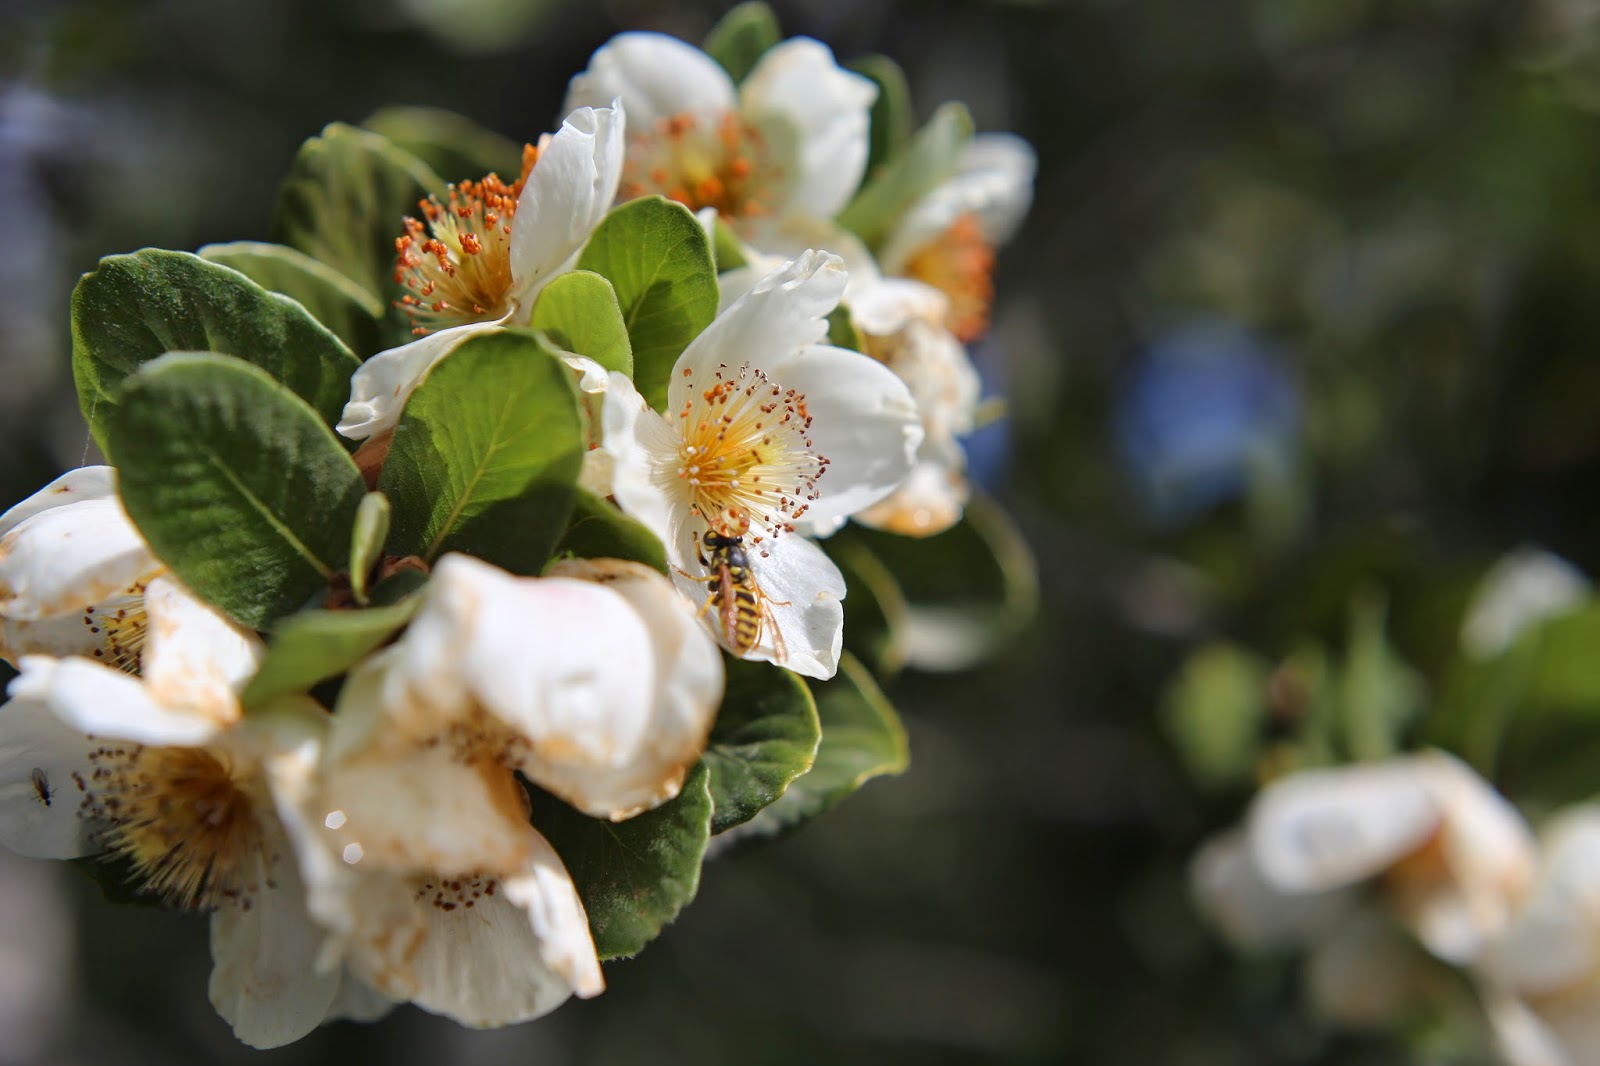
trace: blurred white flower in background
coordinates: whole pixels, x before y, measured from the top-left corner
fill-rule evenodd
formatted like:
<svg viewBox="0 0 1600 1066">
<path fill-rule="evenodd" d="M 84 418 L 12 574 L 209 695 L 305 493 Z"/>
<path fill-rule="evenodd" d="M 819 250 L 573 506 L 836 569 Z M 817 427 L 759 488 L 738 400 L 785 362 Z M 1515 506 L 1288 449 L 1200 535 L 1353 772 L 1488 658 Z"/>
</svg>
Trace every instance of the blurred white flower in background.
<svg viewBox="0 0 1600 1066">
<path fill-rule="evenodd" d="M 1578 569 L 1555 554 L 1525 545 L 1499 559 L 1483 577 L 1466 612 L 1460 638 L 1463 648 L 1475 658 L 1486 659 L 1507 651 L 1521 633 L 1544 621 L 1565 614 L 1582 604 L 1592 592 L 1592 585 Z"/>
</svg>

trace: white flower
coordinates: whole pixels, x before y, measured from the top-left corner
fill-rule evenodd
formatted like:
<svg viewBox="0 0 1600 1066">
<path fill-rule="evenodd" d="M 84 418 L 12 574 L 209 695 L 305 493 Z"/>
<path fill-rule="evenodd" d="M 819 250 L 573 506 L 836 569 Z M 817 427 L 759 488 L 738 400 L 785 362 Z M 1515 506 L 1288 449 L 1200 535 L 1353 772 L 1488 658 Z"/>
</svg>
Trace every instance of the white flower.
<svg viewBox="0 0 1600 1066">
<path fill-rule="evenodd" d="M 839 68 L 827 46 L 805 37 L 788 40 L 767 51 L 739 88 L 707 54 L 675 38 L 655 33 L 621 33 L 595 52 L 587 70 L 571 79 L 566 108 L 620 100 L 631 128 L 620 195 L 625 199 L 658 192 L 695 210 L 711 206 L 747 235 L 798 219 L 831 219 L 839 213 L 859 186 L 867 160 L 869 112 L 878 90 L 870 80 Z"/>
<path fill-rule="evenodd" d="M 623 375 L 613 374 L 604 405 L 604 448 L 613 456 L 613 493 L 620 506 L 662 538 L 680 590 L 697 603 L 706 603 L 705 622 L 730 650 L 820 678 L 833 676 L 841 644 L 844 583 L 836 566 L 800 532 L 830 533 L 851 515 L 887 496 L 905 479 L 923 435 L 913 400 L 903 382 L 882 365 L 859 353 L 822 345 L 826 321 L 847 285 L 839 257 L 810 251 L 766 277 L 719 315 L 682 353 L 672 371 L 665 416 L 650 409 Z"/>
<path fill-rule="evenodd" d="M 351 395 L 337 429 L 351 439 L 364 439 L 393 428 L 409 394 L 429 369 L 471 335 L 507 324 L 526 324 L 539 291 L 552 279 L 570 268 L 615 198 L 623 160 L 624 119 L 620 110 L 608 106 L 573 110 L 557 133 L 543 137 L 519 190 L 492 179 L 452 188 L 449 204 L 427 203 L 427 220 L 407 220 L 408 234 L 402 238 L 396 280 L 411 289 L 404 301 L 424 335 L 417 340 L 371 357 L 352 376 Z"/>
<path fill-rule="evenodd" d="M 544 578 L 517 578 L 465 555 L 445 555 L 433 572 L 423 606 L 400 641 L 354 670 L 341 698 L 321 775 L 304 780 L 295 830 L 310 886 L 311 909 L 333 933 L 332 950 L 360 977 L 384 993 L 472 1025 L 504 1025 L 542 1015 L 572 995 L 595 996 L 605 987 L 582 905 L 559 857 L 528 820 L 528 803 L 516 772 L 589 814 L 620 820 L 674 797 L 702 750 L 724 688 L 721 655 L 669 581 L 647 567 L 616 560 L 575 560 L 558 565 Z"/>
<path fill-rule="evenodd" d="M 237 692 L 253 673 L 261 654 L 260 642 L 201 603 L 169 576 L 152 578 L 141 597 L 147 628 L 138 656 L 113 667 L 88 658 L 24 655 L 0 719 L 0 843 L 27 854 L 61 858 L 104 852 L 127 860 L 145 890 L 178 907 L 211 912 L 213 966 L 211 1001 L 241 1039 L 258 1047 L 276 1046 L 299 1038 L 323 1020 L 340 989 L 341 974 L 316 972 L 313 965 L 321 937 L 306 911 L 301 881 L 281 825 L 270 778 L 279 763 L 314 763 L 322 715 L 294 708 L 242 719 Z"/>
<path fill-rule="evenodd" d="M 1534 857 L 1531 835 L 1518 813 L 1484 781 L 1456 759 L 1436 750 L 1380 763 L 1302 771 L 1276 781 L 1256 797 L 1247 824 L 1251 859 L 1263 882 L 1275 892 L 1289 896 L 1334 892 L 1381 876 L 1384 902 L 1436 957 L 1455 964 L 1471 961 L 1507 924 L 1531 885 Z"/>
<path fill-rule="evenodd" d="M 1572 610 L 1582 604 L 1591 593 L 1591 585 L 1581 572 L 1560 557 L 1536 548 L 1522 547 L 1500 558 L 1483 577 L 1467 610 L 1461 634 L 1462 647 L 1475 658 L 1490 658 L 1509 649 L 1523 631 Z"/>
<path fill-rule="evenodd" d="M 1030 144 L 1011 134 L 984 134 L 974 137 L 961 154 L 954 174 L 911 205 L 889 230 L 879 256 L 884 273 L 923 281 L 944 293 L 950 300 L 949 327 L 964 342 L 974 341 L 986 331 L 993 294 L 994 249 L 1012 237 L 1031 203 L 1036 159 Z"/>
<path fill-rule="evenodd" d="M 135 666 L 144 637 L 143 588 L 164 570 L 125 514 L 117 495 L 114 470 L 103 465 L 72 470 L 0 516 L 0 657 L 15 664 L 24 654 L 81 655 L 114 665 Z"/>
<path fill-rule="evenodd" d="M 1481 962 L 1480 971 L 1490 989 L 1490 1017 L 1509 1060 L 1520 1066 L 1569 1066 L 1600 1061 L 1600 806 L 1586 805 L 1572 808 L 1555 818 L 1542 833 L 1539 877 L 1530 898 L 1504 935 L 1493 943 Z"/>
</svg>

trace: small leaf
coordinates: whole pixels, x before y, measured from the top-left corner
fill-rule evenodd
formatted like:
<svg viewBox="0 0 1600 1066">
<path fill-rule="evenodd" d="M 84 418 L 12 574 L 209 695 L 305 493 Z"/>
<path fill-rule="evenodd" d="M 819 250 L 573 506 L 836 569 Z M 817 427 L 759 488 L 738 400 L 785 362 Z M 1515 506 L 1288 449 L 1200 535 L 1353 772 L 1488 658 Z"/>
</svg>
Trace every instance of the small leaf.
<svg viewBox="0 0 1600 1066">
<path fill-rule="evenodd" d="M 689 774 L 678 797 L 654 810 L 619 823 L 587 817 L 542 791 L 531 788 L 532 824 L 550 841 L 571 874 L 585 908 L 599 957 L 606 959 L 634 956 L 695 897 L 710 830 L 712 811 L 708 769 L 699 764 Z"/>
<path fill-rule="evenodd" d="M 274 628 L 265 657 L 240 698 L 247 709 L 260 708 L 282 697 L 305 692 L 318 683 L 344 672 L 382 645 L 411 620 L 422 600 L 415 594 L 390 605 L 354 610 L 308 610 L 286 617 Z"/>
<path fill-rule="evenodd" d="M 1423 709 L 1426 690 L 1420 677 L 1395 653 L 1385 633 L 1386 603 L 1377 590 L 1364 590 L 1352 601 L 1344 667 L 1338 678 L 1341 717 L 1344 727 L 1346 750 L 1355 761 L 1371 761 L 1386 758 L 1403 749 L 1403 732 Z"/>
<path fill-rule="evenodd" d="M 697 219 L 682 205 L 654 196 L 632 200 L 613 210 L 593 233 L 579 260 L 578 266 L 609 279 L 616 293 L 630 337 L 636 386 L 647 401 L 658 409 L 664 405 L 671 369 L 679 354 L 716 316 L 719 294 L 709 242 Z"/>
<path fill-rule="evenodd" d="M 935 187 L 952 173 L 962 152 L 973 133 L 972 119 L 963 104 L 952 102 L 941 106 L 925 126 L 919 131 L 906 151 L 874 174 L 839 217 L 840 224 L 855 233 L 870 246 L 877 246 L 897 217 L 918 198 Z"/>
<path fill-rule="evenodd" d="M 582 422 L 571 371 L 535 335 L 519 330 L 503 330 L 470 337 L 434 366 L 408 399 L 377 485 L 389 498 L 395 510 L 389 552 L 398 555 L 416 554 L 431 562 L 445 551 L 464 551 L 518 574 L 538 574 L 568 523 L 583 451 Z"/>
<path fill-rule="evenodd" d="M 522 167 L 521 147 L 511 140 L 480 126 L 463 116 L 446 110 L 426 107 L 399 106 L 380 109 L 361 123 L 364 128 L 378 134 L 420 160 L 436 174 L 452 182 L 479 180 L 492 172 L 510 184 L 520 176 Z"/>
<path fill-rule="evenodd" d="M 772 837 L 787 833 L 842 801 L 874 777 L 903 773 L 910 761 L 907 739 L 899 716 L 873 680 L 870 672 L 853 656 L 846 652 L 841 658 L 839 671 L 831 681 L 812 683 L 822 735 L 811 770 L 793 781 L 781 797 L 723 839 L 734 842 Z"/>
<path fill-rule="evenodd" d="M 329 266 L 288 246 L 263 242 L 241 241 L 203 246 L 198 253 L 202 259 L 238 270 L 262 287 L 298 301 L 318 321 L 340 338 L 357 356 L 363 358 L 376 352 L 381 344 L 380 323 L 388 309 L 371 294 Z"/>
<path fill-rule="evenodd" d="M 794 779 L 807 772 L 813 764 L 821 736 L 817 708 L 805 683 L 797 675 L 768 663 L 750 662 L 726 657 L 727 689 L 702 760 L 711 770 L 711 792 L 715 808 L 710 829 L 714 835 L 741 824 L 778 799 Z"/>
<path fill-rule="evenodd" d="M 902 592 L 907 606 L 902 630 L 907 665 L 938 672 L 967 669 L 1003 648 L 1035 615 L 1038 599 L 1036 566 L 1024 540 L 1001 509 L 989 499 L 974 492 L 961 522 L 947 531 L 925 538 L 908 538 L 852 525 L 835 536 L 844 544 L 860 545 L 877 557 Z"/>
<path fill-rule="evenodd" d="M 1271 667 L 1258 657 L 1230 644 L 1218 642 L 1203 647 L 1190 656 L 1164 698 L 1164 723 L 1176 750 L 1197 782 L 1206 787 L 1215 788 L 1246 782 L 1254 768 L 1261 748 L 1267 712 L 1267 683 Z"/>
<path fill-rule="evenodd" d="M 170 351 L 212 351 L 239 357 L 262 368 L 310 404 L 327 425 L 337 422 L 349 393 L 349 377 L 360 364 L 340 340 L 293 300 L 268 292 L 234 269 L 182 252 L 147 249 L 136 253 L 105 258 L 79 281 L 72 298 L 73 371 L 82 410 L 97 443 L 110 455 L 105 424 L 118 402 L 118 385 L 144 364 Z"/>
<path fill-rule="evenodd" d="M 545 332 L 552 342 L 564 350 L 590 358 L 605 368 L 632 376 L 633 362 L 628 332 L 615 291 L 606 279 L 590 271 L 576 270 L 556 277 L 540 292 L 531 315 L 531 327 Z"/>
<path fill-rule="evenodd" d="M 899 155 L 910 139 L 913 122 L 913 107 L 908 82 L 901 67 L 887 56 L 874 54 L 861 57 L 848 64 L 849 69 L 872 80 L 879 89 L 870 113 L 870 146 L 866 173 L 869 181 L 881 166 Z"/>
<path fill-rule="evenodd" d="M 128 514 L 157 554 L 192 590 L 248 627 L 259 628 L 304 604 L 345 564 L 356 512 L 365 489 L 357 467 L 316 412 L 258 368 L 235 358 L 209 353 L 175 353 L 152 362 L 126 381 L 106 430 L 118 460 L 120 493 Z"/>
<path fill-rule="evenodd" d="M 381 558 L 391 524 L 392 508 L 386 496 L 379 492 L 369 492 L 363 498 L 359 507 L 351 540 L 349 574 L 352 593 L 358 603 L 365 605 L 368 601 L 366 579 Z"/>
<path fill-rule="evenodd" d="M 861 334 L 855 326 L 848 309 L 842 305 L 828 315 L 828 344 L 858 352 L 864 351 L 864 344 Z"/>
<path fill-rule="evenodd" d="M 576 494 L 572 514 L 567 527 L 554 549 L 553 556 L 572 555 L 585 558 L 617 558 L 643 563 L 665 574 L 668 570 L 664 549 L 659 540 L 648 528 L 623 513 L 619 508 L 589 492 L 580 489 Z"/>
<path fill-rule="evenodd" d="M 418 214 L 418 202 L 429 194 L 443 191 L 444 183 L 420 160 L 378 134 L 335 122 L 302 146 L 280 191 L 276 227 L 280 241 L 322 262 L 349 278 L 384 306 L 390 302 L 394 291 L 395 239 L 403 233 L 402 218 Z"/>
<path fill-rule="evenodd" d="M 736 84 L 743 81 L 764 53 L 780 41 L 781 33 L 777 18 L 767 4 L 758 0 L 751 0 L 734 6 L 715 25 L 705 39 L 703 50 L 720 64 Z"/>
<path fill-rule="evenodd" d="M 742 243 L 730 226 L 719 216 L 714 225 L 712 239 L 712 246 L 714 265 L 719 274 L 748 265 L 744 253 Z"/>
</svg>

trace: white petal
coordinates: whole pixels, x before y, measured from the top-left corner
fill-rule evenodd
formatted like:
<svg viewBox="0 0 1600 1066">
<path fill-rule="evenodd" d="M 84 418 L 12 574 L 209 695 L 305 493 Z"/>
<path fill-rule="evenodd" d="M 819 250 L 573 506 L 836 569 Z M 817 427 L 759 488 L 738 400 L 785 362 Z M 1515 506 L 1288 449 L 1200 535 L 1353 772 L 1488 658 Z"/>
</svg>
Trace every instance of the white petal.
<svg viewBox="0 0 1600 1066">
<path fill-rule="evenodd" d="M 697 619 L 695 610 L 661 574 L 640 564 L 611 559 L 572 559 L 553 565 L 548 574 L 601 583 L 626 601 L 644 622 L 652 645 L 656 679 L 648 724 L 628 759 L 611 767 L 590 761 L 546 760 L 526 772 L 540 784 L 586 812 L 620 821 L 676 796 L 687 773 L 701 753 L 723 695 L 724 671 L 718 647 Z"/>
<path fill-rule="evenodd" d="M 684 488 L 669 474 L 677 468 L 682 439 L 660 414 L 651 409 L 624 374 L 613 372 L 606 392 L 602 416 L 604 449 L 612 460 L 612 492 L 620 507 L 670 546 L 677 516 L 689 507 Z"/>
<path fill-rule="evenodd" d="M 31 621 L 76 612 L 123 591 L 136 582 L 162 569 L 114 496 L 83 500 L 35 512 L 0 538 L 0 613 L 12 619 Z"/>
<path fill-rule="evenodd" d="M 1590 595 L 1591 585 L 1580 571 L 1556 555 L 1534 548 L 1522 547 L 1504 556 L 1485 574 L 1466 613 L 1461 634 L 1462 647 L 1476 658 L 1488 658 L 1506 651 L 1524 630 L 1578 607 Z"/>
<path fill-rule="evenodd" d="M 908 257 L 927 242 L 939 236 L 962 215 L 974 215 L 985 238 L 992 247 L 1012 237 L 1031 204 L 1036 157 L 1029 143 L 1011 134 L 985 134 L 974 138 L 963 154 L 955 174 L 911 206 L 892 231 L 883 248 L 880 262 L 888 273 L 899 273 Z"/>
<path fill-rule="evenodd" d="M 242 1042 L 256 1048 L 274 1048 L 296 1041 L 320 1025 L 329 1012 L 340 984 L 340 973 L 317 973 L 315 963 L 325 935 L 307 913 L 304 888 L 285 841 L 280 861 L 275 864 L 270 881 L 254 895 L 249 908 L 225 903 L 213 913 L 211 923 L 212 972 L 209 983 L 210 1002 Z"/>
<path fill-rule="evenodd" d="M 926 537 L 948 530 L 960 521 L 970 494 L 970 488 L 964 475 L 964 463 L 928 458 L 930 450 L 925 440 L 917 462 L 905 482 L 887 497 L 852 516 L 854 520 L 864 525 L 905 536 Z M 955 456 L 962 454 L 957 446 Z"/>
<path fill-rule="evenodd" d="M 1537 886 L 1509 929 L 1491 945 L 1482 965 L 1495 979 L 1524 995 L 1549 995 L 1582 983 L 1600 972 L 1600 806 L 1584 805 L 1569 809 L 1551 822 L 1543 837 L 1541 866 Z"/>
<path fill-rule="evenodd" d="M 54 657 L 80 656 L 91 657 L 105 646 L 105 637 L 85 614 L 75 612 L 33 622 L 13 620 L 0 615 L 0 658 L 15 663 L 24 655 L 44 655 Z"/>
<path fill-rule="evenodd" d="M 1250 951 L 1301 945 L 1312 940 L 1350 906 L 1352 898 L 1345 891 L 1307 894 L 1280 892 L 1267 882 L 1253 860 L 1243 830 L 1234 829 L 1208 840 L 1196 853 L 1189 868 L 1192 893 L 1200 909 L 1234 945 Z"/>
<path fill-rule="evenodd" d="M 347 1020 L 367 1023 L 379 1020 L 391 1012 L 396 1005 L 396 1001 L 362 981 L 345 967 L 338 992 L 327 1013 L 328 1020 Z"/>
<path fill-rule="evenodd" d="M 571 113 L 553 137 L 544 145 L 519 197 L 510 237 L 510 255 L 513 284 L 512 297 L 518 306 L 517 320 L 525 321 L 537 292 L 576 257 L 615 199 L 624 157 L 624 113 L 611 107 L 581 107 Z"/>
<path fill-rule="evenodd" d="M 853 323 L 862 333 L 880 336 L 896 334 L 917 320 L 933 323 L 943 323 L 948 315 L 949 299 L 943 292 L 922 282 L 905 278 L 886 278 L 861 284 L 852 272 L 851 285 L 846 297 Z"/>
<path fill-rule="evenodd" d="M 145 592 L 145 606 L 148 619 L 146 646 L 141 665 L 141 677 L 149 699 L 172 708 L 186 708 L 212 717 L 219 723 L 231 723 L 241 714 L 237 694 L 254 674 L 265 648 L 253 632 L 240 628 L 192 594 L 175 579 L 165 575 L 152 581 Z"/>
<path fill-rule="evenodd" d="M 1284 892 L 1314 892 L 1344 886 L 1376 874 L 1420 846 L 1441 826 L 1441 813 L 1433 795 L 1412 760 L 1398 760 L 1390 763 L 1351 766 L 1337 769 L 1303 771 L 1276 781 L 1259 795 L 1251 810 L 1249 829 L 1254 858 L 1269 884 Z"/>
<path fill-rule="evenodd" d="M 777 45 L 764 54 L 741 86 L 741 106 L 746 118 L 764 126 L 774 121 L 786 124 L 794 135 L 795 158 L 785 170 L 788 192 L 778 212 L 831 220 L 845 206 L 860 184 L 867 161 L 869 113 L 878 92 L 875 84 L 869 79 L 840 68 L 826 45 L 808 38 L 795 38 Z"/>
<path fill-rule="evenodd" d="M 782 535 L 765 542 L 767 554 L 756 551 L 750 557 L 752 575 L 766 600 L 767 610 L 759 642 L 746 658 L 771 662 L 806 676 L 827 680 L 835 674 L 842 645 L 844 580 L 836 565 L 817 545 L 800 535 Z M 674 580 L 680 592 L 698 606 L 707 602 L 709 585 L 693 580 L 705 570 L 695 559 L 695 538 L 700 534 L 687 522 L 678 529 L 675 541 L 669 544 L 669 554 L 684 560 L 683 568 L 674 567 Z M 701 615 L 703 623 L 718 641 L 728 646 L 714 607 Z"/>
<path fill-rule="evenodd" d="M 1578 1066 L 1561 1046 L 1555 1034 L 1521 1001 L 1502 992 L 1491 992 L 1484 996 L 1484 1010 L 1493 1032 L 1498 1050 L 1507 1066 Z M 1590 1061 L 1595 1056 L 1592 1052 L 1581 1061 Z"/>
<path fill-rule="evenodd" d="M 860 353 L 826 346 L 813 346 L 763 366 L 773 381 L 802 392 L 813 421 L 809 432 L 816 453 L 830 460 L 825 474 L 817 482 L 818 499 L 813 502 L 802 527 L 818 536 L 835 531 L 850 515 L 885 497 L 907 479 L 924 435 L 917 408 L 904 381 L 884 365 Z"/>
<path fill-rule="evenodd" d="M 803 216 L 778 217 L 761 216 L 743 220 L 740 228 L 749 234 L 748 243 L 741 242 L 741 251 L 748 263 L 763 267 L 758 277 L 777 269 L 784 261 L 796 258 L 811 249 L 833 253 L 841 258 L 850 277 L 846 301 L 859 285 L 871 285 L 884 281 L 872 252 L 858 237 L 830 220 Z"/>
<path fill-rule="evenodd" d="M 66 472 L 45 487 L 0 515 L 0 536 L 4 536 L 26 519 L 47 510 L 90 499 L 114 499 L 117 495 L 115 472 L 111 466 L 97 465 L 77 468 Z"/>
<path fill-rule="evenodd" d="M 769 372 L 774 362 L 820 342 L 827 335 L 827 316 L 837 307 L 848 280 L 841 258 L 828 253 L 807 251 L 764 278 L 719 316 L 685 349 L 675 364 L 669 388 L 668 411 L 677 411 L 689 398 L 690 382 L 710 381 L 721 364 L 734 367 L 746 364 Z"/>
<path fill-rule="evenodd" d="M 498 322 L 464 324 L 425 335 L 404 345 L 381 352 L 366 360 L 352 375 L 350 398 L 336 427 L 338 432 L 349 439 L 360 440 L 393 428 L 397 423 L 409 395 L 429 370 L 470 336 L 499 327 Z"/>
<path fill-rule="evenodd" d="M 592 997 L 605 987 L 580 900 L 563 865 L 545 840 L 531 829 L 533 859 L 520 873 L 501 882 L 499 891 L 446 910 L 425 900 L 419 904 L 426 933 L 409 962 L 409 975 L 416 983 L 408 998 L 424 1009 L 449 1016 L 464 1025 L 483 1027 L 507 1025 L 536 1018 L 556 1008 L 573 993 Z"/>
<path fill-rule="evenodd" d="M 604 106 L 619 98 L 630 123 L 640 133 L 649 132 L 659 120 L 686 113 L 718 114 L 731 110 L 736 102 L 733 84 L 719 64 L 697 48 L 664 34 L 645 32 L 620 33 L 594 53 L 586 70 L 571 80 L 565 105 L 567 110 L 585 106 Z"/>
<path fill-rule="evenodd" d="M 83 734 L 155 745 L 194 746 L 206 743 L 222 726 L 211 715 L 166 707 L 154 702 L 137 678 L 88 660 L 73 658 L 57 660 L 41 656 L 26 656 L 20 661 L 21 672 L 7 690 L 15 698 L 45 701 L 62 723 Z"/>
<path fill-rule="evenodd" d="M 0 705 L 0 844 L 20 854 L 42 858 L 75 858 L 86 852 L 78 809 L 82 796 L 73 774 L 87 779 L 90 749 L 97 745 L 80 732 L 63 724 L 49 708 L 47 701 L 14 692 L 12 700 Z"/>
</svg>

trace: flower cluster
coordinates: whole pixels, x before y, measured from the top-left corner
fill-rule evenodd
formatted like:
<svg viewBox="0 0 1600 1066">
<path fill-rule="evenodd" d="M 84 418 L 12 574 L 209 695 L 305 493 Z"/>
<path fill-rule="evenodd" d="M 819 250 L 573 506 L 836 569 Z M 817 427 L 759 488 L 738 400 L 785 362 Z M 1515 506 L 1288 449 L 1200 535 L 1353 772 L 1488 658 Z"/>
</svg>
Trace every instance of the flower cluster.
<svg viewBox="0 0 1600 1066">
<path fill-rule="evenodd" d="M 692 898 L 712 834 L 785 831 L 905 760 L 904 737 L 875 686 L 901 665 L 845 634 L 846 577 L 825 538 L 848 539 L 847 521 L 915 536 L 956 535 L 970 497 L 958 437 L 973 427 L 979 383 L 964 346 L 987 326 L 995 246 L 1016 228 L 1030 196 L 1032 152 L 1016 137 L 978 137 L 951 111 L 869 168 L 874 81 L 843 69 L 816 40 L 767 41 L 739 87 L 717 59 L 659 34 L 621 34 L 573 80 L 560 127 L 521 150 L 478 130 L 482 170 L 448 186 L 432 170 L 466 151 L 428 112 L 382 111 L 363 128 L 332 125 L 304 148 L 283 188 L 277 244 L 246 242 L 106 258 L 74 294 L 74 367 L 85 417 L 109 464 L 70 471 L 0 517 L 0 655 L 18 669 L 0 713 L 0 844 L 30 856 L 89 859 L 151 901 L 211 916 L 211 1002 L 243 1042 L 266 1048 L 294 1041 L 330 1017 L 375 1018 L 402 1001 L 473 1026 L 511 1025 L 604 990 L 602 960 L 634 954 Z M 897 568 L 891 539 L 852 543 L 854 566 L 871 557 L 883 589 Z"/>
<path fill-rule="evenodd" d="M 1600 1031 L 1595 1027 L 1600 991 L 1600 810 L 1585 802 L 1552 814 L 1538 837 L 1515 806 L 1461 759 L 1435 747 L 1414 754 L 1293 770 L 1275 778 L 1254 797 L 1243 824 L 1210 839 L 1195 855 L 1190 874 L 1198 907 L 1238 949 L 1259 953 L 1290 949 L 1304 952 L 1304 990 L 1317 1014 L 1347 1027 L 1385 1028 L 1449 995 L 1448 967 L 1468 976 L 1476 1018 L 1513 1066 L 1573 1066 L 1600 1058 Z M 1563 561 L 1542 553 L 1521 550 L 1492 569 L 1464 622 L 1460 644 L 1466 669 L 1538 645 L 1544 625 L 1556 625 L 1587 601 L 1588 583 Z"/>
</svg>

